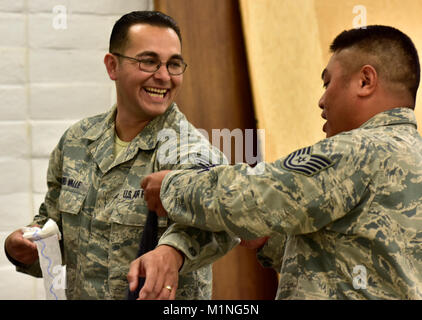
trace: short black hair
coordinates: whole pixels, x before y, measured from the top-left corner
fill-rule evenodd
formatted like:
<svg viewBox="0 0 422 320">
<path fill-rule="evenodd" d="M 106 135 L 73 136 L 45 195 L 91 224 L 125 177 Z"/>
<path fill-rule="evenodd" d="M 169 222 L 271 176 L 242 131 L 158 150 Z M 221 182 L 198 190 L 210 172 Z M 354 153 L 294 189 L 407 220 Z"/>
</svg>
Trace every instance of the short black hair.
<svg viewBox="0 0 422 320">
<path fill-rule="evenodd" d="M 128 39 L 127 34 L 130 27 L 137 24 L 147 24 L 149 25 L 173 29 L 176 33 L 181 43 L 182 43 L 182 39 L 180 30 L 175 20 L 171 17 L 161 12 L 157 11 L 133 11 L 122 16 L 114 25 L 111 33 L 109 45 L 109 53 L 118 52 L 126 47 Z"/>
<path fill-rule="evenodd" d="M 415 100 L 420 80 L 420 64 L 417 51 L 411 39 L 405 34 L 397 29 L 389 26 L 375 25 L 370 25 L 365 28 L 353 29 L 344 31 L 335 38 L 330 47 L 332 53 L 338 52 L 347 48 L 356 48 L 360 54 L 355 64 L 371 64 L 377 71 L 381 77 L 394 84 L 399 84 L 405 87 L 411 93 Z M 373 57 L 372 62 L 365 61 L 365 57 Z"/>
</svg>

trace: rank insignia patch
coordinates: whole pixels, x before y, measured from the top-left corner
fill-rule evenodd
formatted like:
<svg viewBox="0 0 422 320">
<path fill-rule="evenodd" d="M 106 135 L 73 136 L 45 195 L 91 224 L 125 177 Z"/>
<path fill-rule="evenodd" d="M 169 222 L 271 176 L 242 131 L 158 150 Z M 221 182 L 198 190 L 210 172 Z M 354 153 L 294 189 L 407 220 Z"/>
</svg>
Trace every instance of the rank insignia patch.
<svg viewBox="0 0 422 320">
<path fill-rule="evenodd" d="M 321 155 L 311 154 L 311 147 L 307 147 L 296 151 L 292 153 L 284 160 L 282 165 L 285 169 L 303 174 L 307 176 L 312 176 L 317 173 L 333 165 L 333 161 L 326 157 Z"/>
</svg>

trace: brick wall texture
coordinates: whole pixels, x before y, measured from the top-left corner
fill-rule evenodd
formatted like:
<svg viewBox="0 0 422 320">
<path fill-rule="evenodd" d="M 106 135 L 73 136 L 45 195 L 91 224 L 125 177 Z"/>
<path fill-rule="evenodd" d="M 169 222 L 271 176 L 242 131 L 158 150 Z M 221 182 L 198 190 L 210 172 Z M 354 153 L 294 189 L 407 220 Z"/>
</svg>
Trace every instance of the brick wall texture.
<svg viewBox="0 0 422 320">
<path fill-rule="evenodd" d="M 153 0 L 0 0 L 0 187 L 0 239 L 2 248 L 0 255 L 0 299 L 45 299 L 43 284 L 42 280 L 17 273 L 4 254 L 4 240 L 11 232 L 29 223 L 43 200 L 46 189 L 46 172 L 50 153 L 67 127 L 84 117 L 100 113 L 109 109 L 115 100 L 115 91 L 114 84 L 108 77 L 102 60 L 107 51 L 109 38 L 113 24 L 121 15 L 134 10 L 153 10 Z"/>
</svg>

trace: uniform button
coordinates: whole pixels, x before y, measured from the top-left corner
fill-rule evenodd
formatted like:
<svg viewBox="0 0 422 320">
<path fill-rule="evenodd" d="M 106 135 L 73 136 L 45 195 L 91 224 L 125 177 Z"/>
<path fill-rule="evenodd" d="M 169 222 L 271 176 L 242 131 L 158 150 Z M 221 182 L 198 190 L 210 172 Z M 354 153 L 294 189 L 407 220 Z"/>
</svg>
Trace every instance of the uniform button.
<svg viewBox="0 0 422 320">
<path fill-rule="evenodd" d="M 197 252 L 196 251 L 193 247 L 191 247 L 187 250 L 189 250 L 189 252 L 192 256 L 196 256 Z"/>
</svg>

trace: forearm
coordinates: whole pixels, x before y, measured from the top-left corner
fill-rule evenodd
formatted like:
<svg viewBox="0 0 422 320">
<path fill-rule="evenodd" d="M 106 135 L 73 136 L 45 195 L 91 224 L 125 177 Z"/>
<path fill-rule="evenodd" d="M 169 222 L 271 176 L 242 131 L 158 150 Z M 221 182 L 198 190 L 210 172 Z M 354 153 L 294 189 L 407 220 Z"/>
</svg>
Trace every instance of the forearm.
<svg viewBox="0 0 422 320">
<path fill-rule="evenodd" d="M 285 248 L 285 244 L 287 236 L 283 234 L 279 234 L 272 237 L 266 242 L 264 246 L 257 251 L 257 258 L 261 265 L 266 268 L 272 268 L 278 272 L 280 272 L 281 267 Z"/>
<path fill-rule="evenodd" d="M 184 256 L 184 263 L 179 273 L 184 274 L 196 270 L 204 266 L 212 263 L 224 255 L 239 243 L 239 239 L 232 237 L 225 232 L 213 232 L 201 230 L 193 227 L 189 227 L 178 224 L 174 224 L 169 227 L 160 239 L 158 245 L 169 245 L 180 251 Z"/>
<path fill-rule="evenodd" d="M 335 166 L 327 168 L 321 172 L 312 176 L 303 175 L 283 168 L 282 159 L 272 163 L 265 163 L 265 169 L 260 175 L 251 175 L 248 170 L 249 166 L 245 164 L 238 164 L 234 166 L 219 166 L 206 172 L 200 172 L 192 170 L 180 171 L 175 171 L 168 174 L 163 181 L 160 197 L 163 205 L 172 220 L 182 224 L 193 226 L 214 231 L 225 231 L 246 240 L 282 234 L 290 235 L 311 233 L 342 217 L 354 208 L 367 191 L 367 187 L 370 180 L 365 172 L 348 171 L 344 170 L 341 175 L 334 175 Z M 342 167 L 347 165 L 340 163 Z"/>
<path fill-rule="evenodd" d="M 248 164 L 232 166 L 221 166 L 206 172 L 191 170 L 170 172 L 165 178 L 162 184 L 161 199 L 164 207 L 169 214 L 170 218 L 180 223 L 215 232 L 225 231 L 244 239 L 253 239 L 269 235 L 271 231 L 268 224 L 263 221 L 266 217 L 263 211 L 263 199 L 259 198 L 251 185 L 247 172 Z"/>
<path fill-rule="evenodd" d="M 49 218 L 53 219 L 58 223 L 60 219 L 59 211 L 57 208 L 57 202 L 59 197 L 61 185 L 61 152 L 59 148 L 55 148 L 50 157 L 47 179 L 48 190 L 44 200 L 39 209 L 38 214 L 34 217 L 32 222 L 27 225 L 28 227 L 32 227 L 36 226 L 42 228 Z M 9 259 L 16 267 L 17 271 L 37 277 L 42 277 L 42 275 L 38 260 L 33 263 L 28 265 L 22 264 L 17 264 L 13 261 Z"/>
</svg>

